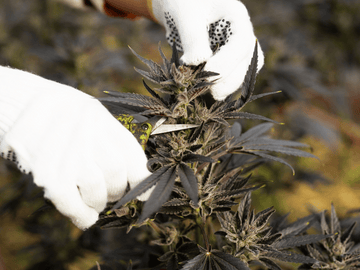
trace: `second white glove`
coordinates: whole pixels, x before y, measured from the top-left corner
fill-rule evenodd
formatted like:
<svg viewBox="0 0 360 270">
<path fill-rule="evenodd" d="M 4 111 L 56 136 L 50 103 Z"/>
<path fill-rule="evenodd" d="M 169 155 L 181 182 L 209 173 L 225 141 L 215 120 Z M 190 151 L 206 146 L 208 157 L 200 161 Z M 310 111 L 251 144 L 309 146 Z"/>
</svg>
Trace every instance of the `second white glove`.
<svg viewBox="0 0 360 270">
<path fill-rule="evenodd" d="M 178 49 L 184 52 L 181 59 L 185 64 L 196 65 L 207 60 L 205 70 L 216 72 L 220 74 L 219 78 L 211 90 L 213 97 L 217 100 L 222 100 L 239 88 L 243 81 L 252 58 L 253 52 L 255 47 L 256 39 L 251 21 L 246 7 L 239 0 L 152 0 L 151 8 L 154 16 L 166 29 L 166 35 L 168 40 L 171 44 L 175 42 Z M 264 64 L 264 55 L 259 45 L 258 52 L 258 72 Z M 213 52 L 219 45 L 219 50 L 214 54 Z"/>
</svg>

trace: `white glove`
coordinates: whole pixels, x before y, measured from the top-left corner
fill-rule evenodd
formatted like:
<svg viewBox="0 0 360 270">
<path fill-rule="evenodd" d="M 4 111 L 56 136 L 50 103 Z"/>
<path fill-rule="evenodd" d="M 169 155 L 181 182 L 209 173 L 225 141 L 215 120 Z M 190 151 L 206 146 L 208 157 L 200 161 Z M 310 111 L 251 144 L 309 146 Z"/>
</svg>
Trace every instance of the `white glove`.
<svg viewBox="0 0 360 270">
<path fill-rule="evenodd" d="M 0 151 L 2 156 L 16 162 L 21 171 L 33 174 L 35 184 L 44 188 L 46 198 L 50 199 L 61 213 L 70 218 L 77 227 L 84 230 L 94 224 L 98 218 L 98 213 L 103 210 L 107 202 L 118 200 L 123 194 L 129 181 L 131 189 L 151 174 L 146 167 L 147 159 L 140 145 L 132 134 L 116 120 L 98 100 L 71 87 L 57 83 L 23 71 L 0 66 Z"/>
<path fill-rule="evenodd" d="M 153 15 L 161 25 L 165 26 L 167 39 L 171 44 L 175 38 L 178 49 L 184 52 L 181 61 L 186 64 L 193 65 L 197 65 L 207 60 L 205 70 L 216 72 L 220 74 L 219 79 L 211 89 L 211 93 L 216 100 L 223 100 L 230 94 L 236 91 L 243 82 L 252 57 L 255 46 L 256 39 L 247 9 L 239 0 L 152 0 L 151 6 Z M 258 72 L 264 64 L 264 55 L 259 45 L 258 58 Z M 217 42 L 220 46 L 220 50 L 213 54 L 212 48 L 216 47 Z"/>
</svg>

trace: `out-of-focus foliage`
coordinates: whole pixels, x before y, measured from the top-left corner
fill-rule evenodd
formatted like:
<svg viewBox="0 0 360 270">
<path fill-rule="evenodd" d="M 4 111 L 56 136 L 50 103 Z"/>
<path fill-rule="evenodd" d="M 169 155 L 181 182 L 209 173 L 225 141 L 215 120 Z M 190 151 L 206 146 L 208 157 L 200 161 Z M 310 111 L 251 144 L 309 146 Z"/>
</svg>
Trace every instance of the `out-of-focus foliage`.
<svg viewBox="0 0 360 270">
<path fill-rule="evenodd" d="M 266 55 L 265 67 L 259 74 L 255 93 L 281 90 L 285 93 L 259 100 L 247 106 L 247 111 L 266 116 L 287 124 L 282 128 L 277 126 L 274 136 L 289 139 L 299 139 L 313 146 L 315 154 L 322 162 L 302 160 L 295 166 L 296 173 L 295 177 L 280 164 L 263 165 L 255 176 L 272 182 L 253 194 L 253 202 L 257 209 L 266 209 L 273 204 L 280 214 L 292 210 L 292 217 L 303 217 L 311 204 L 318 209 L 328 209 L 332 199 L 335 203 L 339 217 L 343 217 L 348 209 L 359 208 L 360 150 L 359 108 L 360 86 L 360 17 L 360 3 L 356 0 L 243 0 L 253 19 L 255 31 Z M 134 91 L 145 93 L 140 76 L 132 69 L 137 64 L 127 45 L 144 57 L 160 62 L 157 50 L 158 40 L 166 44 L 163 30 L 158 26 L 145 20 L 133 22 L 127 20 L 108 18 L 96 12 L 75 10 L 49 0 L 24 1 L 18 0 L 0 0 L 0 64 L 27 70 L 53 80 L 74 86 L 95 96 L 100 96 L 103 90 Z M 153 233 L 150 229 L 139 235 L 135 227 L 127 236 L 123 230 L 105 231 L 94 229 L 83 233 L 72 226 L 70 222 L 51 207 L 30 215 L 44 204 L 41 191 L 33 185 L 29 179 L 23 179 L 10 163 L 0 160 L 1 207 L 2 213 L 0 224 L 0 251 L 8 269 L 88 269 L 94 265 L 96 260 L 105 260 L 115 269 L 126 269 L 126 264 L 119 264 L 119 261 L 131 259 L 136 267 L 142 267 L 148 262 L 159 263 L 156 259 L 163 251 L 160 246 L 136 245 L 137 253 L 130 254 L 120 248 L 125 245 L 131 249 L 137 241 L 146 242 Z M 187 239 L 182 239 L 174 249 L 180 258 Z M 242 122 L 245 130 L 254 125 L 253 121 Z M 351 238 L 359 242 L 360 233 L 356 229 Z M 343 221 L 348 229 L 353 222 L 351 218 Z M 169 54 L 171 48 L 164 46 L 165 54 Z"/>
</svg>

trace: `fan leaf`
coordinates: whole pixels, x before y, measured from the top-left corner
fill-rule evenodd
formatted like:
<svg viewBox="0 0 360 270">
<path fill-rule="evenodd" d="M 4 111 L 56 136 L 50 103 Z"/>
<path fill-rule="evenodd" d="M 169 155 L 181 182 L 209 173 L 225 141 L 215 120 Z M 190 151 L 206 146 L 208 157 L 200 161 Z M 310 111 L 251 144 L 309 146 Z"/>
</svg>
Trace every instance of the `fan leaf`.
<svg viewBox="0 0 360 270">
<path fill-rule="evenodd" d="M 194 203 L 197 208 L 198 202 L 198 184 L 197 179 L 193 171 L 186 164 L 182 163 L 178 166 L 178 173 L 180 177 L 180 180 L 183 186 L 190 198 Z"/>
<path fill-rule="evenodd" d="M 145 192 L 157 183 L 162 177 L 164 175 L 168 177 L 172 172 L 172 167 L 168 166 L 165 166 L 156 171 L 143 181 L 140 183 L 123 197 L 122 199 L 113 206 L 113 210 L 120 207 L 129 201 L 134 199 Z"/>
<path fill-rule="evenodd" d="M 140 217 L 138 223 L 141 223 L 147 218 L 161 207 L 169 198 L 174 186 L 177 175 L 176 171 L 175 166 L 171 166 L 166 172 L 161 175 L 159 180 L 149 199 L 146 202 Z"/>
</svg>

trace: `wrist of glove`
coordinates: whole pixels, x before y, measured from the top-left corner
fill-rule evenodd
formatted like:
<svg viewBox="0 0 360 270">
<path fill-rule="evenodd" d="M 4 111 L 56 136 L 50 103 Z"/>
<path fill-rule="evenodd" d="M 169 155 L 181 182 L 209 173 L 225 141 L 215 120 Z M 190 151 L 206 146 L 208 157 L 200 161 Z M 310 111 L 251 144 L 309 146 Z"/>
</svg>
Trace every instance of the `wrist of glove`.
<svg viewBox="0 0 360 270">
<path fill-rule="evenodd" d="M 251 60 L 255 46 L 256 39 L 251 21 L 246 7 L 239 0 L 174 0 L 170 1 L 162 0 L 147 0 L 151 3 L 152 13 L 158 22 L 166 28 L 166 38 L 171 45 L 175 42 L 177 49 L 184 52 L 181 58 L 182 62 L 189 65 L 198 65 L 206 60 L 205 70 L 221 74 L 213 79 L 218 79 L 212 87 L 211 92 L 213 96 L 216 100 L 223 100 L 230 94 L 236 91 L 242 84 Z M 258 72 L 264 64 L 264 55 L 259 45 L 258 52 Z"/>
<path fill-rule="evenodd" d="M 94 224 L 98 218 L 98 213 L 102 211 L 108 201 L 118 200 L 123 194 L 128 184 L 132 188 L 151 174 L 146 167 L 147 160 L 143 150 L 133 135 L 115 119 L 99 101 L 94 98 L 71 87 L 60 84 L 23 71 L 4 67 L 0 67 L 0 80 L 2 85 L 0 89 L 0 123 L 4 123 L 0 137 L 0 149 L 1 155 L 15 162 L 23 172 L 33 174 L 35 184 L 44 188 L 45 197 L 51 200 L 55 206 L 61 213 L 70 218 L 77 227 L 85 229 Z"/>
</svg>

